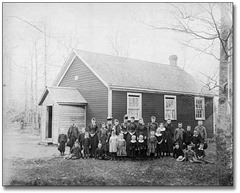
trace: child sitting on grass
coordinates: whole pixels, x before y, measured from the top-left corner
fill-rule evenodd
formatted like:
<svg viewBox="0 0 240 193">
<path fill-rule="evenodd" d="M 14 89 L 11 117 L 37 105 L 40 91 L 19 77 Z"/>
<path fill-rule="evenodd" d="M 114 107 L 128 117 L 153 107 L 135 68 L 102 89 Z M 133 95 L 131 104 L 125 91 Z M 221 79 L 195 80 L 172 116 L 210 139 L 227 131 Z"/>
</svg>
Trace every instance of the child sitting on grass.
<svg viewBox="0 0 240 193">
<path fill-rule="evenodd" d="M 64 129 L 61 129 L 61 132 L 58 137 L 58 149 L 60 152 L 62 157 L 64 155 L 65 151 L 65 146 L 67 142 L 67 136 L 64 132 Z"/>
<path fill-rule="evenodd" d="M 178 143 L 177 142 L 173 150 L 173 158 L 176 159 L 178 160 L 176 161 L 183 161 L 184 157 L 184 153 L 182 149 L 180 147 Z"/>
<path fill-rule="evenodd" d="M 100 143 L 99 142 L 98 147 L 95 151 L 95 159 L 104 160 L 105 158 L 105 154 L 104 156 L 105 152 L 103 148 L 102 149 L 102 144 Z"/>
<path fill-rule="evenodd" d="M 192 150 L 192 145 L 188 145 L 187 148 L 187 149 L 185 153 L 185 161 L 188 161 L 192 163 L 200 163 L 202 162 L 198 160 L 196 154 L 194 150 Z"/>
<path fill-rule="evenodd" d="M 76 160 L 74 159 L 79 159 L 80 157 L 80 150 L 81 152 L 80 146 L 77 140 L 74 144 L 74 145 L 70 151 L 70 154 L 63 158 L 70 160 L 68 159 Z"/>
<path fill-rule="evenodd" d="M 196 154 L 198 161 L 202 161 L 201 162 L 206 164 L 210 163 L 213 164 L 213 162 L 207 161 L 205 158 L 206 154 L 205 156 L 204 145 L 203 143 L 200 143 L 199 147 L 196 151 Z"/>
<path fill-rule="evenodd" d="M 117 155 L 120 159 L 121 160 L 127 155 L 126 150 L 126 142 L 124 138 L 123 139 L 123 134 L 121 133 L 120 132 L 118 140 Z"/>
</svg>

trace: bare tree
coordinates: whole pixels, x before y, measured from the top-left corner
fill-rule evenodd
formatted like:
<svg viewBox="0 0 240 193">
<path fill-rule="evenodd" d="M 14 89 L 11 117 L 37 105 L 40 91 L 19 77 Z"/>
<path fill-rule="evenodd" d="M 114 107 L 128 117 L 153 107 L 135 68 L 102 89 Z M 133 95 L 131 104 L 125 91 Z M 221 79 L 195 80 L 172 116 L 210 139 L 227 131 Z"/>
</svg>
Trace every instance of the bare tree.
<svg viewBox="0 0 240 193">
<path fill-rule="evenodd" d="M 185 34 L 189 37 L 187 41 L 180 43 L 183 45 L 204 54 L 209 55 L 219 61 L 219 70 L 218 75 L 211 76 L 203 74 L 209 82 L 205 83 L 210 89 L 218 88 L 219 92 L 219 100 L 216 129 L 217 160 L 217 170 L 219 178 L 219 183 L 222 185 L 228 185 L 232 183 L 232 161 L 233 163 L 232 154 L 232 97 L 232 48 L 233 50 L 232 41 L 233 32 L 232 11 L 232 3 L 203 3 L 201 4 L 190 4 L 193 5 L 192 9 L 187 8 L 184 4 L 170 4 L 172 9 L 169 13 L 171 18 L 171 22 L 167 22 L 163 19 L 151 21 L 147 21 L 143 19 L 138 19 L 138 21 L 154 30 L 168 30 Z M 220 53 L 216 51 L 215 47 L 218 43 L 220 47 Z"/>
</svg>

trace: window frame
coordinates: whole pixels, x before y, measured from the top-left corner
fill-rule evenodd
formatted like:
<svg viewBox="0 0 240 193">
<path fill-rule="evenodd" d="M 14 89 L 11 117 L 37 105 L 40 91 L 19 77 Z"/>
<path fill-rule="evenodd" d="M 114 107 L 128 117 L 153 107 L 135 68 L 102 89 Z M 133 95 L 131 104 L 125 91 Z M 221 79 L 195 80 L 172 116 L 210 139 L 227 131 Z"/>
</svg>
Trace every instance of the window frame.
<svg viewBox="0 0 240 193">
<path fill-rule="evenodd" d="M 203 97 L 195 97 L 194 102 L 195 100 L 194 106 L 195 112 L 195 120 L 205 120 L 205 98 Z M 197 101 L 196 103 L 197 99 L 198 100 L 201 99 L 202 101 L 202 111 L 203 109 L 202 117 L 201 118 L 197 117 L 197 109 L 198 109 L 200 108 L 196 108 Z"/>
<path fill-rule="evenodd" d="M 164 119 L 166 120 L 170 119 L 166 117 L 167 113 L 166 112 L 167 108 L 166 107 L 166 99 L 169 98 L 173 98 L 175 101 L 174 105 L 175 113 L 175 118 L 171 118 L 170 120 L 177 120 L 177 96 L 175 95 L 164 95 Z"/>
<path fill-rule="evenodd" d="M 135 108 L 138 109 L 139 109 L 140 113 L 139 111 L 139 117 L 135 117 L 135 120 L 140 120 L 138 119 L 142 117 L 142 93 L 133 93 L 127 92 L 127 111 L 126 115 L 127 113 L 130 117 L 128 118 L 130 119 L 132 115 L 131 115 L 128 113 L 129 109 L 129 96 L 131 95 L 135 96 L 134 95 L 138 97 L 139 97 L 139 108 Z"/>
</svg>

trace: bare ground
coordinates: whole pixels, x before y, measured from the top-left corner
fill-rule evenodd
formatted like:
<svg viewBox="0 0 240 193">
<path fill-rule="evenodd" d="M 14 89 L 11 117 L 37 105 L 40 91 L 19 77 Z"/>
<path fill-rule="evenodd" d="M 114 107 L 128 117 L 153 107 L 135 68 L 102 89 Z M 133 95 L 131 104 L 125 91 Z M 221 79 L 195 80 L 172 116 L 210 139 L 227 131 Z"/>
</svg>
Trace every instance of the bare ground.
<svg viewBox="0 0 240 193">
<path fill-rule="evenodd" d="M 160 160 L 134 161 L 127 160 L 125 161 L 109 161 L 89 159 L 89 160 L 82 159 L 78 160 L 65 160 L 60 156 L 56 146 L 51 146 L 37 145 L 40 138 L 38 133 L 34 133 L 27 130 L 21 131 L 17 125 L 13 126 L 9 126 L 7 131 L 4 131 L 3 136 L 3 185 L 89 185 L 163 185 L 210 186 L 218 185 L 218 181 L 216 173 L 216 169 L 214 164 L 194 164 L 187 162 L 177 162 L 171 157 L 166 157 Z M 206 152 L 208 159 L 212 161 L 215 159 L 215 144 L 212 142 Z"/>
</svg>

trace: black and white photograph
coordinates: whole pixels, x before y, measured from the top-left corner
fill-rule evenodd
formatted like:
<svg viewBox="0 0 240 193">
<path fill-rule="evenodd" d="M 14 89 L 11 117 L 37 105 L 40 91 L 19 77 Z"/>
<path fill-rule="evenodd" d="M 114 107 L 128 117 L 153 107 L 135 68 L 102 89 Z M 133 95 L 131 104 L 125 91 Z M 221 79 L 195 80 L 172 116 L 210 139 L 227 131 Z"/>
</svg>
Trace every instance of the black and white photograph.
<svg viewBox="0 0 240 193">
<path fill-rule="evenodd" d="M 2 9 L 2 186 L 137 186 L 208 187 L 227 186 L 233 187 L 234 173 L 234 108 L 234 56 L 234 25 L 233 16 L 234 4 L 230 2 L 180 2 L 176 3 L 118 2 L 51 2 L 2 2 Z"/>
</svg>

